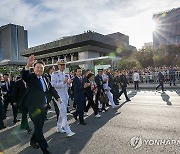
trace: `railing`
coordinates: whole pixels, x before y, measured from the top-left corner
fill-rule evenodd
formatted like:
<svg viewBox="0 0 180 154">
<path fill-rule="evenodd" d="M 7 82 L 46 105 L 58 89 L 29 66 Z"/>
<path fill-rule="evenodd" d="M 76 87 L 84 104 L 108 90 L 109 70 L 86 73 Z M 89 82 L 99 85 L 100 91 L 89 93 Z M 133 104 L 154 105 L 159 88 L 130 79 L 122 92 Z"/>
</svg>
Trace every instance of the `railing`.
<svg viewBox="0 0 180 154">
<path fill-rule="evenodd" d="M 140 74 L 140 83 L 149 83 L 147 84 L 151 83 L 152 84 L 160 82 L 158 80 L 158 74 L 157 72 L 153 72 L 149 74 Z M 177 72 L 173 75 L 165 73 L 164 76 L 164 83 L 170 83 L 171 80 L 172 85 L 175 81 L 176 84 L 180 84 L 180 71 L 175 71 Z M 125 76 L 127 77 L 129 83 L 133 83 L 133 74 L 129 74 Z"/>
</svg>

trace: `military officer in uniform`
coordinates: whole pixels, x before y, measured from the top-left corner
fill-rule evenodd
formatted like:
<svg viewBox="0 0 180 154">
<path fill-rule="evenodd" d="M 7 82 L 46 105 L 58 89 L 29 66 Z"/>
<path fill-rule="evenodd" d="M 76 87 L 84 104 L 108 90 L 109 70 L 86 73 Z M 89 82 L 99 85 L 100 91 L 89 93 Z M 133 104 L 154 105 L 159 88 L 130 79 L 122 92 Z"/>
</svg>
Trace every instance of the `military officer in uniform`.
<svg viewBox="0 0 180 154">
<path fill-rule="evenodd" d="M 62 100 L 62 102 L 61 104 L 57 103 L 58 107 L 60 112 L 57 124 L 57 132 L 64 133 L 66 133 L 68 137 L 75 135 L 75 133 L 71 131 L 71 130 L 68 123 L 67 118 L 67 107 L 69 98 L 68 91 L 69 87 L 72 82 L 72 81 L 68 75 L 64 73 L 65 67 L 65 63 L 66 63 L 64 59 L 61 59 L 61 60 L 57 62 L 58 68 L 59 70 L 53 73 L 51 77 L 51 83 L 54 88 L 55 88 L 59 95 Z"/>
</svg>

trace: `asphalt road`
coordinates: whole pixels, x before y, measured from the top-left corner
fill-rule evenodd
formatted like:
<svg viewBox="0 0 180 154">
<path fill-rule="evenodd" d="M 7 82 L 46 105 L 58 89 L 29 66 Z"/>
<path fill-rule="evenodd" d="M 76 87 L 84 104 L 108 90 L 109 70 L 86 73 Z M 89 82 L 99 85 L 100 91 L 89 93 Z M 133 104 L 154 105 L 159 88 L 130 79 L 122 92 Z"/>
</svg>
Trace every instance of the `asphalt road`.
<svg viewBox="0 0 180 154">
<path fill-rule="evenodd" d="M 53 154 L 125 154 L 160 154 L 158 153 L 167 154 L 180 153 L 180 119 L 179 121 L 180 113 L 180 90 L 168 90 L 162 93 L 161 91 L 148 90 L 138 91 L 130 90 L 127 92 L 132 102 L 125 102 L 124 96 L 121 97 L 120 106 L 115 109 L 109 108 L 108 112 L 101 113 L 102 117 L 98 119 L 94 117 L 91 109 L 89 112 L 89 116 L 86 117 L 87 126 L 78 125 L 78 122 L 74 120 L 71 114 L 67 114 L 71 128 L 76 134 L 76 135 L 68 139 L 65 134 L 56 133 L 56 119 L 54 111 L 48 113 L 49 120 L 45 122 L 44 130 L 45 136 L 49 143 L 49 146 Z M 29 146 L 29 140 L 31 135 L 26 132 L 19 129 L 19 122 L 15 125 L 11 124 L 12 120 L 10 116 L 9 121 L 10 127 L 0 131 L 0 146 L 4 151 L 4 153 L 11 154 L 19 153 L 22 154 L 40 154 L 41 150 L 36 150 Z M 33 124 L 30 122 L 31 128 Z"/>
</svg>

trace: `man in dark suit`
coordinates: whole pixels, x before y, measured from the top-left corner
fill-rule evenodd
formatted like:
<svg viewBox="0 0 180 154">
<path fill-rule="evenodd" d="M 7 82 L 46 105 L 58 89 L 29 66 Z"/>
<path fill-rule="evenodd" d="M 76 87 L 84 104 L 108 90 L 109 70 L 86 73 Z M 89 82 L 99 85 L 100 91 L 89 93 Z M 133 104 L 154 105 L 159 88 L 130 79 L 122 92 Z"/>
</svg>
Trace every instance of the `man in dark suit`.
<svg viewBox="0 0 180 154">
<path fill-rule="evenodd" d="M 6 118 L 4 111 L 2 99 L 2 92 L 1 85 L 2 87 L 1 81 L 1 77 L 0 78 L 0 129 L 4 129 L 3 128 L 7 127 L 7 123 Z M 1 73 L 0 75 L 1 76 Z"/>
<path fill-rule="evenodd" d="M 25 102 L 25 107 L 29 108 L 28 109 L 29 115 L 34 125 L 34 132 L 30 140 L 30 145 L 35 148 L 39 148 L 40 147 L 43 153 L 44 154 L 49 154 L 50 152 L 48 149 L 48 145 L 46 140 L 43 135 L 43 126 L 45 118 L 46 112 L 46 107 L 48 102 L 51 98 L 52 96 L 61 104 L 61 100 L 54 88 L 51 86 L 50 82 L 43 77 L 44 68 L 45 64 L 41 61 L 37 61 L 35 64 L 35 59 L 34 55 L 31 55 L 28 59 L 27 65 L 26 66 L 24 70 L 23 68 L 22 74 L 22 78 L 27 84 L 27 90 L 22 101 L 23 102 Z M 31 73 L 29 70 L 33 63 L 34 65 L 34 73 Z"/>
<path fill-rule="evenodd" d="M 16 105 L 16 103 L 15 105 L 12 101 L 12 95 L 14 87 L 15 81 L 10 81 L 10 77 L 8 73 L 6 73 L 3 75 L 4 79 L 4 85 L 2 87 L 3 98 L 5 115 L 6 116 L 8 109 L 7 110 L 9 103 L 11 103 L 13 111 L 13 115 L 14 119 L 13 122 L 14 124 L 19 121 L 21 121 L 17 119 L 18 109 Z"/>
<path fill-rule="evenodd" d="M 27 116 L 28 112 L 27 108 L 24 106 L 24 102 L 21 102 L 22 99 L 26 92 L 27 88 L 26 82 L 24 80 L 23 81 L 21 77 L 18 77 L 16 82 L 15 82 L 12 98 L 13 105 L 14 103 L 20 110 L 22 114 L 21 127 L 21 129 L 24 129 L 28 131 L 29 134 L 32 130 L 29 126 L 28 124 L 28 120 Z"/>
<path fill-rule="evenodd" d="M 128 82 L 128 81 L 125 75 L 126 71 L 125 73 L 125 70 L 123 70 L 121 75 L 120 76 L 120 84 L 122 89 L 119 94 L 119 97 L 124 93 L 126 100 L 127 101 L 132 101 L 128 98 L 126 89 Z"/>
<path fill-rule="evenodd" d="M 2 82 L 3 75 L 1 73 L 0 76 L 0 129 L 2 129 L 6 127 L 7 125 L 6 116 L 5 116 L 3 104 L 2 99 L 2 91 L 1 86 L 3 85 Z"/>
<path fill-rule="evenodd" d="M 111 89 L 110 91 L 113 95 L 113 100 L 115 104 L 115 105 L 119 105 L 117 98 L 118 100 L 117 96 L 116 91 L 115 79 L 112 75 L 110 71 L 110 69 L 108 69 L 108 73 L 107 74 L 109 78 L 108 84 Z"/>
<path fill-rule="evenodd" d="M 55 67 L 54 66 L 50 66 L 48 69 L 48 74 L 46 74 L 46 78 L 47 78 L 50 83 L 51 81 L 51 77 L 52 75 L 55 71 Z M 59 109 L 53 97 L 52 100 L 54 107 L 57 117 L 57 121 L 58 121 L 59 113 Z M 51 107 L 49 103 L 48 106 L 49 110 Z M 47 119 L 47 114 L 46 116 L 46 121 Z"/>
<path fill-rule="evenodd" d="M 98 90 L 96 95 L 95 104 L 98 109 L 99 112 L 101 112 L 101 109 L 98 108 L 98 105 L 99 101 L 102 105 L 102 111 L 107 111 L 107 109 L 105 109 L 105 103 L 107 102 L 100 102 L 100 97 L 100 95 L 104 92 L 103 85 L 104 82 L 102 78 L 103 70 L 104 69 L 98 69 L 98 73 L 95 77 L 95 81 L 97 85 Z"/>
<path fill-rule="evenodd" d="M 161 85 L 162 91 L 164 91 L 164 75 L 160 72 L 164 70 L 161 69 L 158 74 L 159 85 L 156 87 L 156 91 Z"/>
<path fill-rule="evenodd" d="M 4 113 L 3 104 L 1 100 L 0 101 L 0 130 L 6 127 L 7 127 L 7 123 L 6 118 Z"/>
<path fill-rule="evenodd" d="M 116 104 L 117 106 L 119 104 L 118 100 L 119 92 L 120 81 L 120 77 L 119 74 L 118 69 L 115 69 L 114 72 L 113 81 L 114 79 L 113 91 L 114 89 L 114 95 L 113 96 L 114 102 L 118 102 Z"/>
<path fill-rule="evenodd" d="M 74 99 L 76 103 L 77 107 L 77 109 L 73 114 L 73 115 L 76 121 L 77 119 L 78 114 L 79 116 L 79 120 L 81 125 L 86 125 L 86 123 L 84 121 L 84 111 L 86 103 L 85 91 L 85 87 L 86 88 L 91 84 L 89 83 L 84 83 L 83 79 L 81 75 L 82 75 L 82 69 L 80 68 L 79 68 L 75 69 L 75 71 L 76 75 L 73 80 L 74 95 Z"/>
</svg>

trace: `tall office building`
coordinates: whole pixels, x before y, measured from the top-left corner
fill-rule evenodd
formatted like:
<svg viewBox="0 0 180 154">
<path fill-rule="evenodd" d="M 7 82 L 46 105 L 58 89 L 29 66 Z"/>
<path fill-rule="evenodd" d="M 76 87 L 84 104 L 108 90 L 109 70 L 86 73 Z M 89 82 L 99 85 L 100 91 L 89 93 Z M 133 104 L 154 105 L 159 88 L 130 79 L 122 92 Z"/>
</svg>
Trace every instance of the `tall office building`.
<svg viewBox="0 0 180 154">
<path fill-rule="evenodd" d="M 153 44 L 154 48 L 158 48 L 162 45 L 179 45 L 180 43 L 180 7 L 178 8 L 173 9 L 166 11 L 162 11 L 164 12 L 157 13 L 153 15 L 153 20 L 154 20 L 156 24 L 156 28 L 153 33 Z"/>
<path fill-rule="evenodd" d="M 8 25 L 1 26 L 0 29 L 0 60 L 9 59 L 11 61 L 23 61 L 24 59 L 25 58 L 21 56 L 22 51 L 28 48 L 28 43 L 27 30 L 24 30 L 24 27 L 22 26 L 11 24 L 6 24 Z"/>
</svg>

